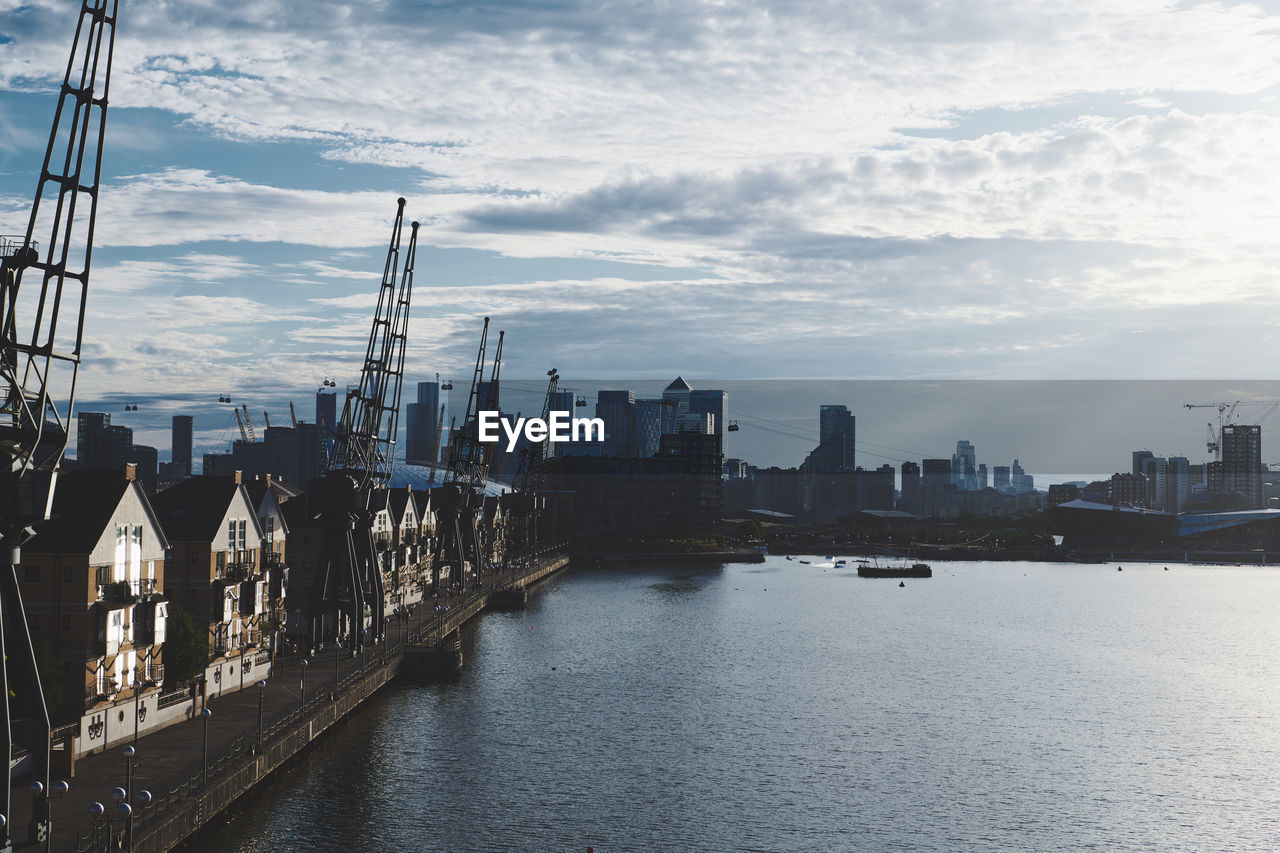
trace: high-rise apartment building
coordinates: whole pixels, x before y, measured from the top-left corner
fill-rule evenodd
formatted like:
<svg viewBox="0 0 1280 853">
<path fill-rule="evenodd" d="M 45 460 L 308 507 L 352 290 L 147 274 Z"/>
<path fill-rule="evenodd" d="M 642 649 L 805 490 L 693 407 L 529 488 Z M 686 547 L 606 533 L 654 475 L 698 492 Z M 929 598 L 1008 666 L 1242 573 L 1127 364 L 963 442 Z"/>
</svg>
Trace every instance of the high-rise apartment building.
<svg viewBox="0 0 1280 853">
<path fill-rule="evenodd" d="M 1264 506 L 1263 477 L 1263 467 L 1261 461 L 1261 427 L 1257 425 L 1229 424 L 1222 426 L 1220 437 L 1222 460 L 1220 493 L 1237 502 L 1242 509 L 1260 508 Z"/>
<path fill-rule="evenodd" d="M 173 467 L 172 472 L 175 476 L 188 476 L 192 475 L 193 451 L 193 433 L 194 417 L 187 415 L 177 415 L 172 418 L 171 458 Z"/>
<path fill-rule="evenodd" d="M 417 382 L 417 400 L 406 405 L 406 428 L 405 443 L 407 465 L 430 466 L 438 459 L 439 448 L 436 438 L 436 432 L 441 417 L 440 384 L 436 381 Z"/>
</svg>

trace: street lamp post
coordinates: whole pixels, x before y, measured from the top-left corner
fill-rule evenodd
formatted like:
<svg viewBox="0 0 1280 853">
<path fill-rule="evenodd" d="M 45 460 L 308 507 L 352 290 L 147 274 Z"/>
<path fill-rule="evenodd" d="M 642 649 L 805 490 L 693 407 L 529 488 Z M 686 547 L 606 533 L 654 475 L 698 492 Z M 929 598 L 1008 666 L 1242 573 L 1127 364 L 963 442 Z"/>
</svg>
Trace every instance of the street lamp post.
<svg viewBox="0 0 1280 853">
<path fill-rule="evenodd" d="M 128 845 L 130 841 L 129 832 L 131 809 L 126 801 L 127 795 L 125 788 L 118 786 L 112 790 L 112 796 L 116 803 L 117 812 L 123 816 L 120 839 L 114 843 L 118 849 L 130 849 Z M 108 828 L 110 832 L 110 821 L 108 817 Z"/>
<path fill-rule="evenodd" d="M 143 830 L 145 833 L 146 821 L 146 807 L 150 804 L 153 797 L 150 791 L 144 789 L 139 791 L 137 797 L 140 803 Z"/>
<path fill-rule="evenodd" d="M 300 662 L 300 684 L 301 704 L 305 706 L 305 679 L 306 669 L 308 665 L 308 660 L 304 657 Z"/>
<path fill-rule="evenodd" d="M 105 808 L 101 802 L 92 802 L 89 807 L 90 813 L 92 817 L 92 826 L 91 833 L 93 841 L 93 849 L 104 849 L 107 845 L 99 842 L 99 835 L 100 829 L 105 822 Z M 109 822 L 106 826 L 109 842 L 110 829 Z"/>
<path fill-rule="evenodd" d="M 211 716 L 211 712 L 207 707 L 201 710 L 201 715 L 203 726 L 202 770 L 201 777 L 201 783 L 202 789 L 207 788 L 207 769 L 208 747 L 208 723 Z"/>
<path fill-rule="evenodd" d="M 52 830 L 53 824 L 51 811 L 52 811 L 51 803 L 53 799 L 62 799 L 70 789 L 68 781 L 62 780 L 51 784 L 48 796 L 49 800 L 48 817 L 45 839 L 45 847 L 46 853 L 52 853 Z M 31 786 L 33 791 L 37 792 L 37 787 L 43 784 L 36 780 Z"/>
<path fill-rule="evenodd" d="M 131 805 L 133 789 L 133 777 L 137 762 L 135 758 L 136 750 L 134 746 L 128 744 L 123 751 L 126 761 L 126 774 L 125 803 Z M 127 849 L 132 849 L 132 817 L 130 812 L 126 817 L 126 839 Z"/>
<path fill-rule="evenodd" d="M 334 647 L 334 678 L 333 693 L 336 698 L 338 688 L 339 672 L 339 658 L 341 651 L 341 643 L 335 638 Z"/>
<path fill-rule="evenodd" d="M 132 851 L 132 808 L 130 804 L 126 802 L 120 802 L 117 806 L 117 811 L 123 816 L 124 828 L 123 833 L 125 846 L 123 847 L 127 851 Z"/>
<path fill-rule="evenodd" d="M 258 706 L 258 727 L 257 750 L 260 755 L 262 750 L 263 714 L 263 701 L 266 684 L 266 680 L 259 680 L 256 685 L 259 689 Z"/>
</svg>

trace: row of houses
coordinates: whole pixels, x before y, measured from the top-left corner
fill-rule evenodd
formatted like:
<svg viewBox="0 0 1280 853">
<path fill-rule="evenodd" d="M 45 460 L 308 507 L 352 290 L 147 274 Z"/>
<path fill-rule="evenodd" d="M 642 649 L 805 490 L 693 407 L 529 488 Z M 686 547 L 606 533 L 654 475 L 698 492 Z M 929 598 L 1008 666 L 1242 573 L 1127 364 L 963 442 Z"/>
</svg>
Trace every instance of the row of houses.
<svg viewBox="0 0 1280 853">
<path fill-rule="evenodd" d="M 344 625 L 320 587 L 328 558 L 322 522 L 298 487 L 269 478 L 195 476 L 149 497 L 129 464 L 123 472 L 75 471 L 60 478 L 51 517 L 23 548 L 18 572 L 29 628 L 36 646 L 55 726 L 79 723 L 76 754 L 88 753 L 195 714 L 206 699 L 253 685 L 270 674 L 277 655 L 288 648 L 311 653 L 393 614 L 506 559 L 507 519 L 515 499 L 479 498 L 475 514 L 449 514 L 450 491 L 373 490 L 368 496 L 379 601 L 367 608 L 363 626 Z M 166 661 L 166 640 L 176 656 L 182 648 L 185 660 Z M 178 619 L 190 638 L 175 639 Z M 193 662 L 191 648 L 202 648 L 201 659 Z"/>
</svg>

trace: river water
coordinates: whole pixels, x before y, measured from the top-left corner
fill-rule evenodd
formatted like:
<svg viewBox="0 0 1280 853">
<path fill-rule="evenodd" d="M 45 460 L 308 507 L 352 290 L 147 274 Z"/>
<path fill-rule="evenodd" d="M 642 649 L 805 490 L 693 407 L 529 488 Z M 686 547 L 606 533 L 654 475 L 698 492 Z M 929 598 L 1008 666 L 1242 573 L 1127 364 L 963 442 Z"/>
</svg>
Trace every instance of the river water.
<svg viewBox="0 0 1280 853">
<path fill-rule="evenodd" d="M 639 851 L 1280 850 L 1280 568 L 1068 565 L 1021 563 L 934 563 L 934 578 L 905 581 L 858 579 L 853 571 L 770 557 L 765 565 L 569 571 L 538 588 L 524 613 L 486 615 L 465 635 L 466 672 L 457 685 L 395 685 L 188 846 L 197 851 L 349 850 L 496 851 Z"/>
</svg>

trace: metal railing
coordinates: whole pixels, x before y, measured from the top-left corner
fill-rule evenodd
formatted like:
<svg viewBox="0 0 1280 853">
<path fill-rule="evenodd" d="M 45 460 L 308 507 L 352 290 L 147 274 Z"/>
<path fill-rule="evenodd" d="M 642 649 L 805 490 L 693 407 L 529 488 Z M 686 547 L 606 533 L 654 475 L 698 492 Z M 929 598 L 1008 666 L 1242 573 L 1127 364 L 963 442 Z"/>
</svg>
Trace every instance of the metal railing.
<svg viewBox="0 0 1280 853">
<path fill-rule="evenodd" d="M 261 736 L 262 750 L 266 752 L 300 725 L 344 696 L 353 688 L 404 653 L 407 646 L 423 642 L 439 642 L 445 634 L 444 629 L 449 620 L 478 606 L 485 597 L 537 571 L 559 556 L 559 549 L 548 549 L 529 556 L 520 564 L 489 571 L 461 596 L 447 598 L 448 606 L 427 619 L 408 619 L 397 628 L 393 622 L 386 642 L 373 649 L 367 658 L 350 658 L 353 664 L 347 673 L 328 689 L 317 683 L 305 703 L 262 723 Z M 153 793 L 153 800 L 135 808 L 135 832 L 145 833 L 148 826 L 165 817 L 169 811 L 190 799 L 203 796 L 227 775 L 244 767 L 258 755 L 258 727 L 254 725 L 234 738 L 228 750 L 217 758 L 210 757 L 204 782 L 199 769 L 162 791 Z M 88 832 L 77 832 L 75 850 L 81 853 L 105 849 L 119 837 L 110 821 L 103 820 Z M 185 688 L 162 694 L 157 705 L 164 708 L 190 699 L 190 691 Z M 258 651 L 254 659 L 254 666 L 270 662 L 271 656 L 267 651 Z"/>
</svg>

